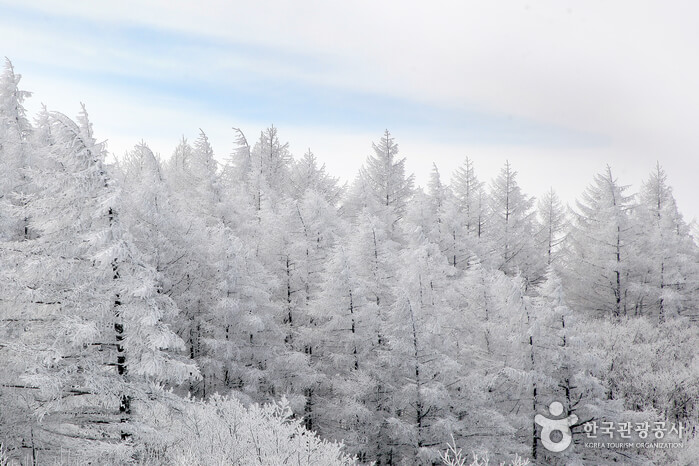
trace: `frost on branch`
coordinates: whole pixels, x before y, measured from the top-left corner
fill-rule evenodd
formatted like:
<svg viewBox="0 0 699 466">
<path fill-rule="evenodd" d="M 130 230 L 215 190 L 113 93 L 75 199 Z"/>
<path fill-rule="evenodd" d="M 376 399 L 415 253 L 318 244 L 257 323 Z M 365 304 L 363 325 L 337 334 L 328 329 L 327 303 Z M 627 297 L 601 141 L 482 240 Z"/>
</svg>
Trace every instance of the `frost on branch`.
<svg viewBox="0 0 699 466">
<path fill-rule="evenodd" d="M 292 418 L 288 402 L 284 397 L 280 402 L 263 405 L 254 404 L 247 408 L 234 398 L 214 395 L 207 402 L 186 400 L 179 409 L 169 409 L 162 404 L 153 404 L 148 407 L 147 418 L 152 419 L 151 430 L 147 435 L 143 453 L 158 452 L 159 458 L 164 464 L 183 465 L 209 465 L 213 464 L 274 466 L 283 464 L 339 466 L 355 464 L 354 460 L 343 453 L 341 444 L 323 440 L 303 427 L 301 420 Z"/>
</svg>

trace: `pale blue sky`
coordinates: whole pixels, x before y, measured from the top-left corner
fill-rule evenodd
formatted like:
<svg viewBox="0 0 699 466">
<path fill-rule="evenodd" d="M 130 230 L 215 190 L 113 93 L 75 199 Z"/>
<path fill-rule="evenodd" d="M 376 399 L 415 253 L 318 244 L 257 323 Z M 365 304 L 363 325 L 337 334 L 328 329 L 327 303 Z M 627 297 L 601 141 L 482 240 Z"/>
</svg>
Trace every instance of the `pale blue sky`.
<svg viewBox="0 0 699 466">
<path fill-rule="evenodd" d="M 167 158 L 182 134 L 195 138 L 199 127 L 208 133 L 221 159 L 231 151 L 231 126 L 242 127 L 252 140 L 262 128 L 274 123 L 298 157 L 309 147 L 338 175 L 351 178 L 385 127 L 391 130 L 420 182 L 435 160 L 446 177 L 467 155 L 475 159 L 480 177 L 487 181 L 508 158 L 520 172 L 520 181 L 528 192 L 536 196 L 552 185 L 569 201 L 609 162 L 624 183 L 637 184 L 658 160 L 666 167 L 681 206 L 689 217 L 699 215 L 695 200 L 699 194 L 687 172 L 699 173 L 699 139 L 689 121 L 699 115 L 699 93 L 692 84 L 699 75 L 693 58 L 699 39 L 686 9 L 633 2 L 537 2 L 437 2 L 429 6 L 399 2 L 267 1 L 249 2 L 126 1 L 116 4 L 92 1 L 0 2 L 0 54 L 8 56 L 22 75 L 24 87 L 35 94 L 28 106 L 32 111 L 43 101 L 51 108 L 73 115 L 80 101 L 85 102 L 98 132 L 118 156 L 142 138 Z"/>
<path fill-rule="evenodd" d="M 440 141 L 477 143 L 598 145 L 605 141 L 602 137 L 499 112 L 420 101 L 410 96 L 393 96 L 383 93 L 313 82 L 284 73 L 286 67 L 320 75 L 340 66 L 329 59 L 209 36 L 148 25 L 100 21 L 29 8 L 9 6 L 3 9 L 2 25 L 32 31 L 52 31 L 52 35 L 43 37 L 42 46 L 50 48 L 55 57 L 67 56 L 72 58 L 67 62 L 26 59 L 21 56 L 13 58 L 14 64 L 27 75 L 40 74 L 74 82 L 78 85 L 99 87 L 112 94 L 126 94 L 133 99 L 141 99 L 146 103 L 175 99 L 196 107 L 199 111 L 238 115 L 246 120 L 263 126 L 273 122 L 278 126 L 289 124 L 313 127 L 338 126 L 351 130 L 380 131 L 384 126 L 424 131 Z M 257 67 L 247 68 L 242 64 L 255 61 Z M 156 61 L 150 62 L 147 57 L 157 57 Z M 93 60 L 106 65 L 99 67 Z"/>
</svg>

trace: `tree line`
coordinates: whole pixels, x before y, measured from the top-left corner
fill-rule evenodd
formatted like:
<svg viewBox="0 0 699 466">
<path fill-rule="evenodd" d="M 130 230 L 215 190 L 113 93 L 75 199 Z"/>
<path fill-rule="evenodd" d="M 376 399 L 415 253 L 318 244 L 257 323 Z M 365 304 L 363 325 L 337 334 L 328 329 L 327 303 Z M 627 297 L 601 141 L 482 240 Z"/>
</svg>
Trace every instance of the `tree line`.
<svg viewBox="0 0 699 466">
<path fill-rule="evenodd" d="M 271 464 L 302 452 L 311 464 L 350 464 L 349 454 L 362 464 L 437 464 L 449 441 L 466 451 L 490 452 L 491 458 L 503 461 L 516 455 L 545 463 L 576 464 L 611 461 L 683 461 L 699 448 L 694 436 L 699 419 L 699 379 L 697 321 L 699 302 L 699 249 L 679 211 L 663 168 L 658 163 L 635 194 L 619 182 L 608 166 L 596 176 L 574 206 L 565 208 L 553 189 L 537 200 L 521 191 L 514 167 L 507 161 L 495 179 L 485 184 L 468 157 L 447 183 L 434 165 L 426 188 L 416 187 L 391 133 L 383 133 L 352 183 L 344 184 L 327 172 L 310 150 L 296 160 L 274 126 L 266 129 L 252 142 L 235 129 L 233 153 L 221 164 L 203 130 L 192 143 L 183 136 L 170 158 L 161 160 L 143 141 L 114 163 L 106 163 L 106 147 L 96 139 L 84 105 L 75 120 L 44 107 L 31 122 L 22 104 L 30 94 L 19 88 L 20 77 L 8 60 L 0 82 L 0 439 L 5 456 L 39 464 L 70 456 L 70 461 L 205 464 L 207 460 L 238 464 Z M 662 421 L 685 424 L 685 450 L 640 451 L 584 449 L 583 422 L 573 427 L 573 447 L 555 455 L 543 449 L 533 418 L 555 400 L 581 420 Z"/>
</svg>

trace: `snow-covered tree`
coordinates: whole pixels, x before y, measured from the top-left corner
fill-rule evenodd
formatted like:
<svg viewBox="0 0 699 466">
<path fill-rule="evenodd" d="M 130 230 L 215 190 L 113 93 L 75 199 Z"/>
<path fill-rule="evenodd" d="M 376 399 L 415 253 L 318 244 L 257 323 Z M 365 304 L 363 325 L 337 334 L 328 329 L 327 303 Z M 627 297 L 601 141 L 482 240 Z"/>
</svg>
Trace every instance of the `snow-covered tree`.
<svg viewBox="0 0 699 466">
<path fill-rule="evenodd" d="M 6 58 L 4 69 L 0 78 L 0 238 L 11 239 L 29 238 L 29 221 L 26 209 L 27 196 L 31 193 L 30 180 L 27 173 L 34 151 L 32 147 L 32 136 L 33 128 L 26 115 L 26 111 L 23 105 L 24 101 L 32 93 L 19 89 L 19 83 L 22 75 L 15 73 L 12 63 Z"/>
<path fill-rule="evenodd" d="M 637 243 L 637 250 L 645 252 L 638 259 L 638 276 L 636 314 L 656 314 L 661 322 L 669 315 L 674 316 L 680 314 L 683 310 L 696 305 L 695 284 L 699 279 L 699 251 L 689 236 L 689 229 L 678 210 L 671 188 L 667 183 L 667 175 L 658 163 L 646 182 L 642 184 L 635 219 L 642 228 Z"/>
<path fill-rule="evenodd" d="M 378 143 L 371 143 L 375 154 L 368 157 L 365 164 L 360 171 L 361 183 L 367 191 L 362 194 L 371 196 L 378 205 L 388 208 L 398 220 L 404 215 L 407 203 L 412 194 L 414 175 L 405 175 L 405 158 L 398 158 L 398 145 L 387 129 Z"/>
<path fill-rule="evenodd" d="M 195 239 L 199 230 L 192 228 L 193 215 L 183 215 L 183 207 L 171 189 L 175 183 L 168 184 L 166 175 L 184 182 L 189 173 L 183 168 L 192 164 L 192 155 L 188 145 L 183 141 L 175 152 L 168 171 L 164 171 L 159 160 L 144 142 L 137 144 L 132 151 L 128 152 L 120 163 L 123 187 L 121 200 L 124 212 L 122 218 L 135 243 L 143 255 L 143 259 L 158 272 L 158 289 L 174 301 L 180 311 L 175 319 L 169 322 L 188 345 L 187 352 L 193 363 L 199 363 L 195 359 L 196 347 L 193 342 L 191 327 L 182 323 L 191 321 L 191 295 L 186 290 L 200 291 L 194 278 L 204 275 L 199 265 Z M 189 390 L 196 395 L 199 386 L 205 386 L 206 381 L 205 377 L 190 380 Z M 176 158 L 185 154 L 186 164 Z"/>
<path fill-rule="evenodd" d="M 561 200 L 552 188 L 545 193 L 538 203 L 538 227 L 537 240 L 546 256 L 546 265 L 551 266 L 557 262 L 560 255 L 560 246 L 565 238 L 566 226 L 566 217 Z"/>
<path fill-rule="evenodd" d="M 435 212 L 439 212 L 444 206 L 448 192 L 448 187 L 443 184 L 441 178 L 437 165 L 433 163 L 428 183 L 428 192 L 432 201 L 432 203 Z"/>
<path fill-rule="evenodd" d="M 434 163 L 428 186 L 428 196 L 425 196 L 418 188 L 409 207 L 407 216 L 408 224 L 404 229 L 408 231 L 417 226 L 425 237 L 439 246 L 442 252 L 448 259 L 450 264 L 455 267 L 469 264 L 477 254 L 477 239 L 469 237 L 462 213 L 459 206 L 459 202 L 449 186 L 442 183 L 440 173 Z"/>
<path fill-rule="evenodd" d="M 391 445 L 395 450 L 395 460 L 417 458 L 424 463 L 438 461 L 440 444 L 452 434 L 464 431 L 467 421 L 460 416 L 463 409 L 458 389 L 462 370 L 458 363 L 459 354 L 453 341 L 451 331 L 453 323 L 461 317 L 456 309 L 452 307 L 453 281 L 449 279 L 453 272 L 436 244 L 430 243 L 419 236 L 414 239 L 415 245 L 403 251 L 397 287 L 397 299 L 388 320 L 390 370 L 394 375 L 389 420 Z"/>
<path fill-rule="evenodd" d="M 436 207 L 437 200 L 432 196 L 423 192 L 422 188 L 419 187 L 414 190 L 413 197 L 406 211 L 403 224 L 403 234 L 407 236 L 414 233 L 420 235 L 435 244 L 440 244 L 444 239 L 443 229 L 446 226 L 442 220 L 443 210 Z"/>
<path fill-rule="evenodd" d="M 586 437 L 583 431 L 583 423 L 593 420 L 623 419 L 627 415 L 620 399 L 609 399 L 607 387 L 604 380 L 607 368 L 607 355 L 603 348 L 602 339 L 607 337 L 598 334 L 598 324 L 595 319 L 583 313 L 575 312 L 565 304 L 563 284 L 551 267 L 539 289 L 539 296 L 530 300 L 530 325 L 531 377 L 537 392 L 533 399 L 535 412 L 548 415 L 548 405 L 555 400 L 563 405 L 563 416 L 575 415 L 579 419 L 572 427 L 573 445 L 561 454 L 552 455 L 540 446 L 540 426 L 534 429 L 535 436 L 532 451 L 532 458 L 541 461 L 552 462 L 561 457 L 568 463 L 603 462 L 608 452 L 592 451 L 583 447 Z"/>
<path fill-rule="evenodd" d="M 323 279 L 318 299 L 312 303 L 311 310 L 319 340 L 314 358 L 318 361 L 318 369 L 329 383 L 319 389 L 319 428 L 322 433 L 326 429 L 332 435 L 349 436 L 347 443 L 360 458 L 385 461 L 394 454 L 384 447 L 390 443 L 390 427 L 388 423 L 393 383 L 392 379 L 387 321 L 395 303 L 395 271 L 397 267 L 398 244 L 391 239 L 391 226 L 365 210 L 358 218 L 356 228 L 345 247 L 336 248 Z M 329 402 L 322 399 L 323 395 L 333 397 Z M 342 409 L 330 410 L 334 405 L 339 405 Z M 323 418 L 323 413 L 329 413 L 330 418 Z"/>
<path fill-rule="evenodd" d="M 522 274 L 527 287 L 541 279 L 544 272 L 540 253 L 535 244 L 534 235 L 536 231 L 533 207 L 534 199 L 524 194 L 516 181 L 517 172 L 513 170 L 508 160 L 496 178 L 492 181 L 489 194 L 490 215 L 489 220 L 490 227 L 488 235 L 492 242 L 494 249 L 494 266 L 509 275 Z"/>
<path fill-rule="evenodd" d="M 593 183 L 587 188 L 573 213 L 571 234 L 567 249 L 566 268 L 567 272 L 566 291 L 574 307 L 581 310 L 612 316 L 617 318 L 628 313 L 634 306 L 634 300 L 630 294 L 631 277 L 634 272 L 632 264 L 634 257 L 633 247 L 634 235 L 634 226 L 630 219 L 630 211 L 632 207 L 632 197 L 625 194 L 628 188 L 619 184 L 612 174 L 611 168 L 607 167 L 603 173 L 595 175 Z"/>
<path fill-rule="evenodd" d="M 32 433 L 37 420 L 27 415 L 32 406 L 29 402 L 31 390 L 19 379 L 24 374 L 26 360 L 33 356 L 32 352 L 14 344 L 34 321 L 41 322 L 46 318 L 39 311 L 36 316 L 30 314 L 24 284 L 20 282 L 21 267 L 27 259 L 26 242 L 35 236 L 30 233 L 29 213 L 25 202 L 33 189 L 30 185 L 31 180 L 27 175 L 37 146 L 33 144 L 33 129 L 27 118 L 23 103 L 30 93 L 19 89 L 20 75 L 15 73 L 11 62 L 6 59 L 4 69 L 0 78 L 0 342 L 0 359 L 2 367 L 0 371 L 0 442 L 8 459 L 19 455 L 17 451 L 23 444 L 35 453 L 37 446 L 33 441 Z"/>
<path fill-rule="evenodd" d="M 261 210 L 263 200 L 273 204 L 290 192 L 289 177 L 291 168 L 292 158 L 288 148 L 288 143 L 282 143 L 279 138 L 277 128 L 271 126 L 261 133 L 257 142 L 251 148 L 241 130 L 237 130 L 238 136 L 237 140 L 238 146 L 232 157 L 234 178 L 244 183 L 251 202 L 257 210 Z"/>
<path fill-rule="evenodd" d="M 289 404 L 285 401 L 263 405 L 254 404 L 246 407 L 234 398 L 216 395 L 207 401 L 184 401 L 174 400 L 175 410 L 167 403 L 153 403 L 149 410 L 149 437 L 139 451 L 140 457 L 158 464 L 189 465 L 203 465 L 219 464 L 273 466 L 284 464 L 342 466 L 355 464 L 355 460 L 342 452 L 342 444 L 323 440 L 313 433 L 305 429 L 299 419 L 294 419 Z"/>
<path fill-rule="evenodd" d="M 54 162 L 52 171 L 32 173 L 40 182 L 40 190 L 29 205 L 33 228 L 39 236 L 25 246 L 26 261 L 19 274 L 26 291 L 22 305 L 24 312 L 36 313 L 37 317 L 12 348 L 19 353 L 28 352 L 34 357 L 27 360 L 24 372 L 14 385 L 26 387 L 31 397 L 29 416 L 36 416 L 39 421 L 33 435 L 42 448 L 48 451 L 92 441 L 95 452 L 125 448 L 127 444 L 115 444 L 113 440 L 126 439 L 133 435 L 141 418 L 136 406 L 157 389 L 157 385 L 171 381 L 178 383 L 198 373 L 196 368 L 181 361 L 173 352 L 183 348 L 183 343 L 164 322 L 173 318 L 178 310 L 170 298 L 160 292 L 157 271 L 146 263 L 120 218 L 121 204 L 119 193 L 104 163 L 104 146 L 95 141 L 84 107 L 77 124 L 62 114 L 52 112 L 50 121 L 56 142 L 50 154 Z"/>
<path fill-rule="evenodd" d="M 523 193 L 508 162 L 486 192 L 468 158 L 447 186 L 434 165 L 425 189 L 415 189 L 391 134 L 386 131 L 347 193 L 310 151 L 295 162 L 273 126 L 251 145 L 239 129 L 230 159 L 221 167 L 203 130 L 191 145 L 184 137 L 164 164 L 142 141 L 111 166 L 106 161 L 105 145 L 96 141 L 84 107 L 76 122 L 44 107 L 30 123 L 22 104 L 28 94 L 18 89 L 19 77 L 8 62 L 0 80 L 0 462 L 91 464 L 352 464 L 345 451 L 362 463 L 395 464 L 466 464 L 459 450 L 474 452 L 473 465 L 528 456 L 537 463 L 600 464 L 613 462 L 687 464 L 696 456 L 699 373 L 694 350 L 699 299 L 699 255 L 695 229 L 683 221 L 664 172 L 658 165 L 635 197 L 619 185 L 609 169 L 596 176 L 568 220 L 553 190 L 537 204 Z M 684 424 L 683 451 L 637 451 L 583 448 L 582 423 L 588 419 L 619 422 L 665 421 Z M 543 448 L 534 414 L 547 415 L 551 401 L 560 401 L 564 415 L 577 415 L 571 448 L 557 455 Z"/>
<path fill-rule="evenodd" d="M 473 161 L 467 157 L 462 165 L 454 172 L 451 182 L 452 188 L 459 202 L 459 208 L 465 224 L 466 232 L 481 237 L 484 232 L 484 224 L 487 216 L 486 209 L 483 183 L 479 181 L 475 173 L 475 169 Z"/>
<path fill-rule="evenodd" d="M 295 199 L 301 199 L 305 193 L 311 190 L 324 197 L 330 205 L 335 206 L 339 203 L 346 186 L 339 184 L 339 179 L 328 174 L 325 169 L 325 164 L 319 166 L 319 164 L 314 154 L 309 149 L 300 160 L 294 162 L 290 173 L 291 197 Z"/>
<path fill-rule="evenodd" d="M 314 390 L 312 422 L 314 428 L 326 438 L 344 439 L 351 451 L 366 459 L 373 414 L 366 402 L 372 391 L 371 372 L 375 364 L 374 356 L 376 319 L 377 315 L 375 298 L 370 295 L 366 278 L 359 275 L 356 264 L 345 247 L 338 244 L 328 259 L 328 264 L 321 278 L 321 291 L 311 303 L 309 312 L 314 324 L 306 331 L 306 340 L 313 340 L 312 366 L 319 376 Z"/>
</svg>

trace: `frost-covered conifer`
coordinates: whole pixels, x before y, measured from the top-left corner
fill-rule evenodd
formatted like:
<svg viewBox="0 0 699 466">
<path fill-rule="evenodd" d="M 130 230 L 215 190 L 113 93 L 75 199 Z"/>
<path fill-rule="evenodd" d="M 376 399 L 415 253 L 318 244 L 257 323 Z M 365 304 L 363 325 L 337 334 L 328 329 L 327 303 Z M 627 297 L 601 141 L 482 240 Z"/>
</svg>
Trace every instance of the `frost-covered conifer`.
<svg viewBox="0 0 699 466">
<path fill-rule="evenodd" d="M 529 287 L 541 279 L 544 271 L 542 258 L 534 240 L 535 222 L 533 207 L 534 199 L 524 194 L 516 181 L 517 172 L 513 170 L 508 160 L 491 185 L 488 199 L 490 212 L 489 221 L 490 226 L 488 237 L 492 242 L 494 249 L 493 259 L 495 267 L 510 275 L 521 274 L 525 279 L 525 285 Z"/>
<path fill-rule="evenodd" d="M 602 173 L 595 175 L 593 183 L 586 189 L 573 214 L 566 266 L 567 274 L 567 292 L 573 306 L 577 309 L 617 318 L 628 313 L 634 306 L 631 284 L 634 272 L 633 261 L 636 257 L 634 249 L 635 228 L 630 218 L 630 212 L 633 206 L 632 197 L 626 194 L 628 187 L 620 185 L 609 168 Z"/>
<path fill-rule="evenodd" d="M 36 313 L 31 325 L 16 341 L 15 351 L 29 351 L 24 372 L 14 384 L 26 386 L 31 399 L 27 416 L 36 416 L 38 421 L 33 440 L 48 451 L 92 442 L 95 453 L 122 448 L 115 440 L 129 438 L 135 435 L 142 420 L 139 405 L 159 390 L 158 385 L 171 381 L 179 383 L 197 373 L 197 369 L 181 361 L 175 354 L 184 345 L 166 324 L 178 311 L 170 297 L 161 293 L 156 270 L 145 261 L 121 219 L 121 198 L 104 162 L 105 152 L 102 144 L 96 142 L 84 106 L 77 123 L 59 113 L 49 114 L 54 143 L 49 154 L 53 164 L 43 172 L 33 172 L 39 190 L 28 207 L 31 214 L 31 227 L 39 235 L 25 248 L 26 260 L 20 278 L 28 293 L 21 297 L 24 314 Z"/>
</svg>

